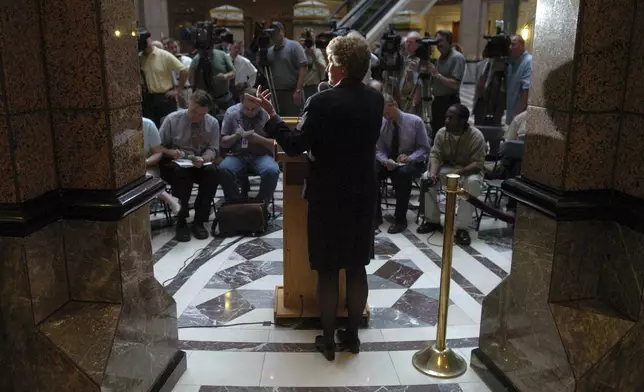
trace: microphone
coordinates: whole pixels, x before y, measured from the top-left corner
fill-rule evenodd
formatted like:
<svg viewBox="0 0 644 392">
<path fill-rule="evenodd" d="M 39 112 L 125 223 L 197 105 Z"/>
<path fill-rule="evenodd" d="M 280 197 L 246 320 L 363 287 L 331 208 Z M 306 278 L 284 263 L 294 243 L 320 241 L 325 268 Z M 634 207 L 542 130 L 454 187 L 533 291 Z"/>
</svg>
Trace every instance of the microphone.
<svg viewBox="0 0 644 392">
<path fill-rule="evenodd" d="M 318 93 L 332 88 L 332 86 L 327 82 L 320 82 L 317 88 Z"/>
</svg>

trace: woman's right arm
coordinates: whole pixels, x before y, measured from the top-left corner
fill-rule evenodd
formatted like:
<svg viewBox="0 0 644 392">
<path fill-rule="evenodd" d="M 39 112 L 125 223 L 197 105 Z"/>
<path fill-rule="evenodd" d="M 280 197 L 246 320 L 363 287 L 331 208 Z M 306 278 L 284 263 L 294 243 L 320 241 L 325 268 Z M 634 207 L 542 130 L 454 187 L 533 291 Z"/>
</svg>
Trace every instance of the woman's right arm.
<svg viewBox="0 0 644 392">
<path fill-rule="evenodd" d="M 291 129 L 274 113 L 266 124 L 266 131 L 270 138 L 275 139 L 282 149 L 290 156 L 296 156 L 308 151 L 312 148 L 315 137 L 322 123 L 320 110 L 314 102 L 317 100 L 311 99 L 307 103 L 303 111 L 302 117 L 296 129 Z"/>
</svg>

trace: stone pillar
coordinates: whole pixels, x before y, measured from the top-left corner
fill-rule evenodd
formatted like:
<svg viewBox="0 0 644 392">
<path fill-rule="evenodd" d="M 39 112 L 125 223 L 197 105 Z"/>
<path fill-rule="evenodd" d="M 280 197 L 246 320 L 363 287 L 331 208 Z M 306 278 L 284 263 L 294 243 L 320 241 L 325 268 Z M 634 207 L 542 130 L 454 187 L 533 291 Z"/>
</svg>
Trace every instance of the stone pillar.
<svg viewBox="0 0 644 392">
<path fill-rule="evenodd" d="M 520 201 L 516 226 L 511 274 L 484 299 L 479 349 L 475 350 L 472 363 L 479 368 L 485 367 L 510 390 L 574 392 L 644 390 L 644 378 L 641 371 L 641 354 L 644 350 L 644 180 L 644 76 L 644 36 L 638 30 L 644 23 L 644 4 L 637 0 L 612 1 L 600 0 L 573 2 L 562 0 L 539 0 L 534 39 L 534 63 L 522 177 L 505 182 L 503 190 Z"/>
<path fill-rule="evenodd" d="M 486 31 L 487 19 L 487 2 L 484 0 L 462 0 L 461 5 L 460 27 L 459 34 L 459 44 L 463 50 L 463 54 L 467 60 L 475 60 L 480 59 L 486 41 L 482 38 Z"/>
<path fill-rule="evenodd" d="M 67 0 L 25 0 L 5 3 L 0 9 L 2 15 L 0 41 L 0 170 L 0 344 L 0 390 L 13 392 L 30 391 L 75 392 L 123 391 L 138 392 L 170 390 L 185 368 L 185 354 L 177 349 L 176 304 L 153 277 L 148 202 L 164 187 L 160 181 L 145 177 L 136 37 L 131 34 L 137 24 L 133 0 L 102 0 L 94 2 Z"/>
<path fill-rule="evenodd" d="M 517 28 L 520 0 L 504 0 L 503 13 L 504 27 L 504 31 L 511 35 L 517 33 Z"/>
<path fill-rule="evenodd" d="M 170 31 L 167 0 L 141 0 L 140 2 L 142 10 L 139 12 L 142 17 L 140 21 L 141 24 L 146 27 L 151 34 L 154 40 L 161 40 L 162 37 L 169 37 L 174 36 L 173 31 Z"/>
</svg>

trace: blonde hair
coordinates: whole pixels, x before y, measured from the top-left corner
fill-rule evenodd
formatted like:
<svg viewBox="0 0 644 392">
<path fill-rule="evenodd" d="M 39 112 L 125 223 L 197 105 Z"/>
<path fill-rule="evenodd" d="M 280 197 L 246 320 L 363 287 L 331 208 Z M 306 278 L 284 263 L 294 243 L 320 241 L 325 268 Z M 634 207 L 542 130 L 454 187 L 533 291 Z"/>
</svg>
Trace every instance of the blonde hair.
<svg viewBox="0 0 644 392">
<path fill-rule="evenodd" d="M 347 73 L 346 77 L 350 79 L 362 80 L 369 69 L 371 58 L 371 53 L 367 42 L 364 38 L 345 36 L 340 36 L 331 40 L 326 49 L 327 54 L 329 58 L 330 63 L 334 65 L 346 68 Z"/>
</svg>

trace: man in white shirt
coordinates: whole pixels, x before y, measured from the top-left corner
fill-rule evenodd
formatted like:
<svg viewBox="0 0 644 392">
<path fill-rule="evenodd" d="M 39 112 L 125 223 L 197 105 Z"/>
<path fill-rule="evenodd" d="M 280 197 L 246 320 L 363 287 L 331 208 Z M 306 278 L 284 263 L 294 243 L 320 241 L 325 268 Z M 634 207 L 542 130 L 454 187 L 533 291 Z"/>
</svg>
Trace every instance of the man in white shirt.
<svg viewBox="0 0 644 392">
<path fill-rule="evenodd" d="M 233 90 L 233 96 L 235 97 L 235 101 L 239 101 L 239 96 L 245 89 L 255 86 L 257 74 L 257 70 L 250 60 L 243 56 L 243 50 L 244 46 L 242 41 L 235 41 L 230 48 L 229 56 L 231 57 L 235 71 L 235 87 Z"/>
<path fill-rule="evenodd" d="M 184 55 L 180 53 L 180 45 L 177 41 L 173 39 L 169 39 L 166 44 L 167 48 L 166 50 L 173 54 L 188 70 L 192 62 L 192 58 Z M 191 88 L 190 82 L 186 81 L 180 94 L 179 105 L 178 103 L 179 108 L 183 109 L 187 108 L 192 93 Z M 178 74 L 173 72 L 173 77 L 175 85 L 178 85 Z"/>
</svg>

